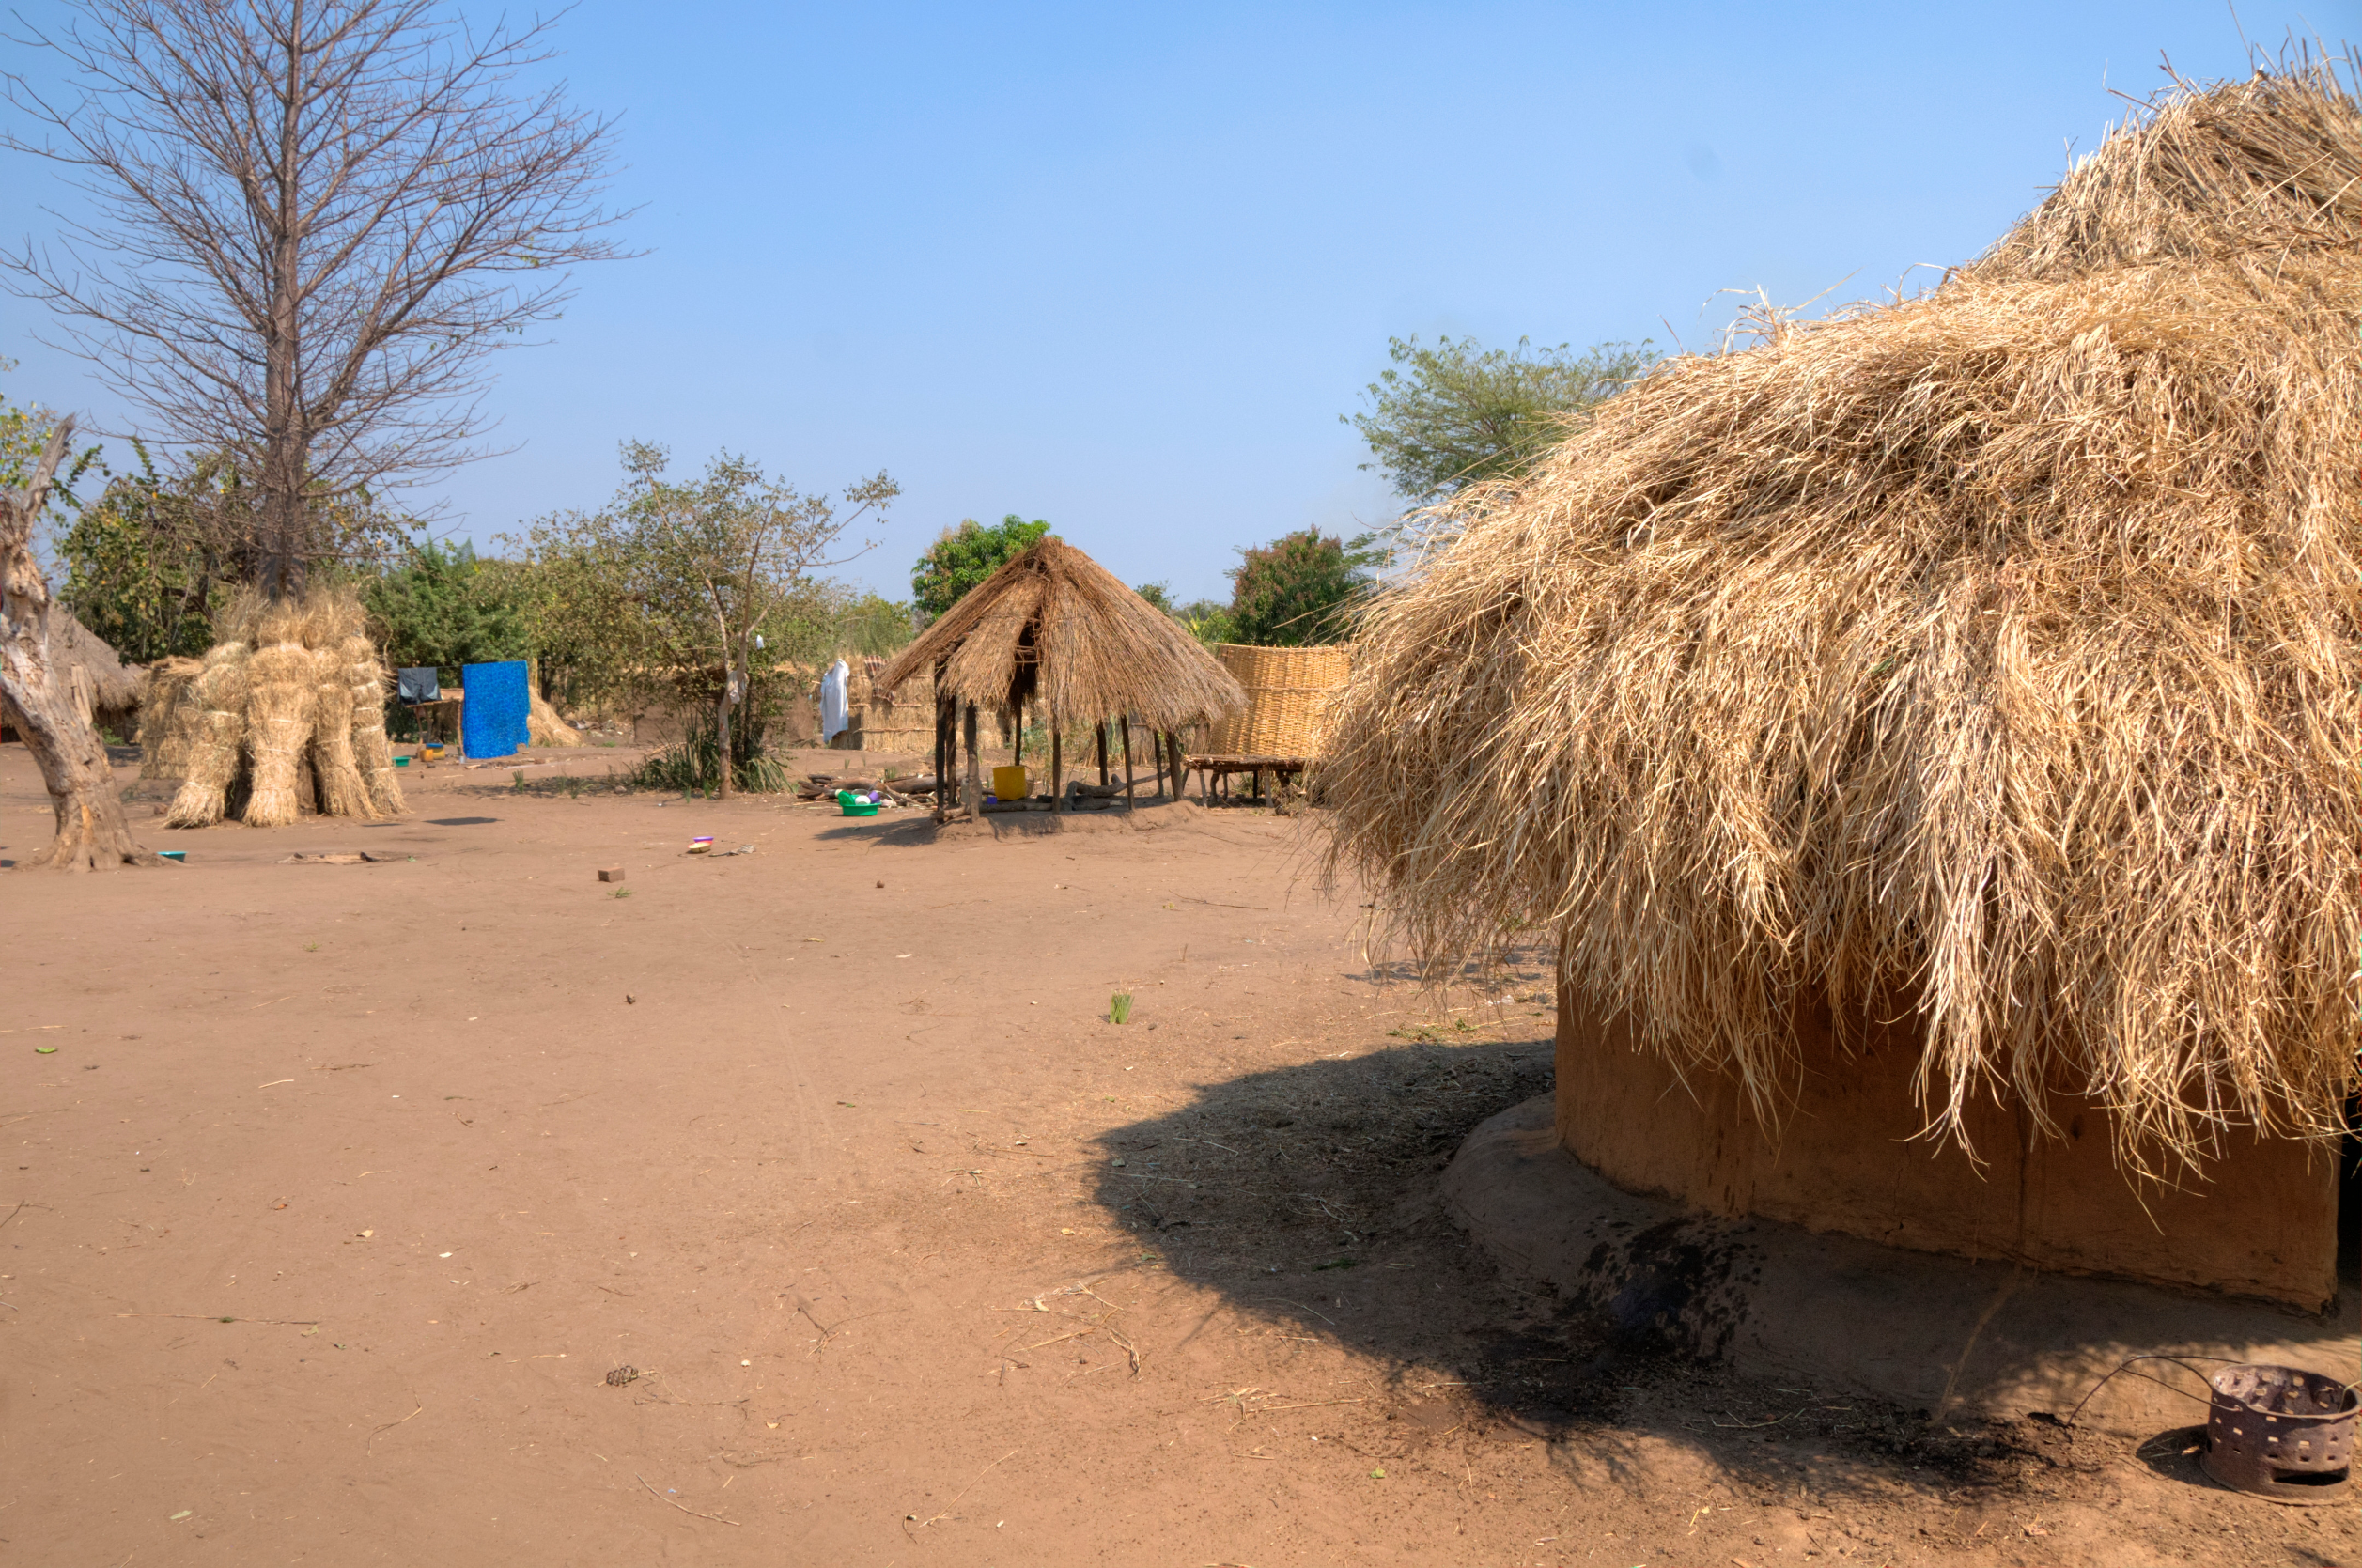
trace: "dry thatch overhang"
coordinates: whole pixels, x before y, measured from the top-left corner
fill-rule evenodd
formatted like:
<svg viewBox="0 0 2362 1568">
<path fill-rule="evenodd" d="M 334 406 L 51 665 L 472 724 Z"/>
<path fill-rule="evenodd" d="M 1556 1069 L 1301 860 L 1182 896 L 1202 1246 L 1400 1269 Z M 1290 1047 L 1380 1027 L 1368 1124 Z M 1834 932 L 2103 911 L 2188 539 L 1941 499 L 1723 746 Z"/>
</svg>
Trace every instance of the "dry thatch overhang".
<svg viewBox="0 0 2362 1568">
<path fill-rule="evenodd" d="M 2362 916 L 2362 113 L 2324 69 L 2179 93 L 2109 139 L 1988 255 L 1925 296 L 1809 323 L 1763 318 L 1751 348 L 1674 360 L 1608 403 L 1526 481 L 1484 487 L 1455 502 L 1456 538 L 1367 615 L 1331 737 L 1332 870 L 1362 876 L 1412 948 L 1438 965 L 1499 954 L 1546 932 L 1561 940 L 1562 976 L 1682 1073 L 1733 1073 L 1770 1115 L 1795 1082 L 1803 1015 L 1912 1019 L 1919 1046 L 1917 1090 L 1934 1126 L 1958 1133 L 1970 1108 L 1998 1098 L 2043 1112 L 2062 1090 L 2101 1105 L 2126 1164 L 2220 1151 L 2229 1128 L 2333 1138 L 2357 1084 L 2356 938 Z"/>
<path fill-rule="evenodd" d="M 1090 722 L 1126 714 L 1156 730 L 1176 731 L 1215 719 L 1242 704 L 1245 695 L 1230 674 L 1184 629 L 1079 550 L 1054 537 L 1045 537 L 1012 558 L 963 598 L 889 664 L 874 684 L 888 692 L 915 676 L 940 668 L 939 696 L 989 710 L 1025 709 L 1057 723 Z"/>
<path fill-rule="evenodd" d="M 53 603 L 48 613 L 52 658 L 61 679 L 98 729 L 127 733 L 137 721 L 145 690 L 145 671 L 139 666 L 125 667 L 114 647 L 85 627 L 64 605 Z M 12 729 L 18 728 L 12 704 L 0 708 L 0 718 Z"/>
<path fill-rule="evenodd" d="M 125 667 L 113 646 L 88 629 L 66 608 L 57 604 L 50 610 L 53 644 L 63 645 L 63 665 L 70 672 L 78 670 L 94 721 L 102 728 L 126 731 L 136 722 L 144 691 L 144 672 L 139 666 Z"/>
</svg>

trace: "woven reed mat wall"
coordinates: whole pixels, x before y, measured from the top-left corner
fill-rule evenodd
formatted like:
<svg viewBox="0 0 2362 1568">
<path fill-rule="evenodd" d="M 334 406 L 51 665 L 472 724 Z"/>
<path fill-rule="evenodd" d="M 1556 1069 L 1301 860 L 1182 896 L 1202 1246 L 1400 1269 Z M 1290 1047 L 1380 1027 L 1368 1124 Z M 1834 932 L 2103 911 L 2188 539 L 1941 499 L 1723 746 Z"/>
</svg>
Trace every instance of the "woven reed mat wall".
<svg viewBox="0 0 2362 1568">
<path fill-rule="evenodd" d="M 1220 644 L 1213 648 L 1217 658 L 1247 691 L 1246 706 L 1216 722 L 1207 750 L 1211 754 L 1307 757 L 1317 755 L 1326 738 L 1329 710 L 1349 675 L 1350 660 L 1347 646 L 1269 647 Z"/>
</svg>

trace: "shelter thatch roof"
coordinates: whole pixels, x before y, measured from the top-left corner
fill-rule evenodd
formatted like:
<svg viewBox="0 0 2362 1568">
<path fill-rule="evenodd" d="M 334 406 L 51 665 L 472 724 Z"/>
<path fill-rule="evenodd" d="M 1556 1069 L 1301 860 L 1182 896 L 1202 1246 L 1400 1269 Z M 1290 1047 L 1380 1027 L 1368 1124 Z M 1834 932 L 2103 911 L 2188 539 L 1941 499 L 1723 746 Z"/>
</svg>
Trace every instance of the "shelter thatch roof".
<svg viewBox="0 0 2362 1568">
<path fill-rule="evenodd" d="M 144 692 L 143 670 L 136 666 L 125 668 L 114 647 L 87 629 L 63 605 L 53 605 L 50 613 L 53 644 L 62 647 L 62 665 L 70 672 L 78 670 L 89 694 L 94 718 L 101 727 L 126 730 L 136 720 Z"/>
<path fill-rule="evenodd" d="M 1054 722 L 1090 722 L 1128 713 L 1155 729 L 1176 730 L 1220 716 L 1245 700 L 1237 682 L 1189 633 L 1082 552 L 1053 536 L 1041 539 L 1002 565 L 893 660 L 876 680 L 877 691 L 888 691 L 942 661 L 941 693 L 986 707 L 1006 709 L 1018 702 Z"/>
<path fill-rule="evenodd" d="M 1806 325 L 1765 318 L 1745 351 L 1677 359 L 1605 405 L 1531 475 L 1455 501 L 1456 537 L 1368 615 L 1332 736 L 1326 788 L 1337 813 L 1332 868 L 1360 871 L 1418 952 L 1449 962 L 1562 932 L 1565 971 L 1680 1065 L 1736 1071 L 1769 1104 L 1793 1072 L 1796 1006 L 1918 1010 L 1927 1041 L 1919 1082 L 1933 1121 L 1952 1130 L 1969 1095 L 2011 1092 L 2041 1117 L 2046 1088 L 2088 1092 L 2114 1110 L 2120 1157 L 2197 1153 L 2231 1125 L 2329 1136 L 2354 1084 L 2362 855 L 2362 113 L 2323 69 L 2171 96 L 2108 140 L 1990 253 L 1928 296 Z"/>
<path fill-rule="evenodd" d="M 128 731 L 137 720 L 144 692 L 144 670 L 138 666 L 125 667 L 113 647 L 85 627 L 63 604 L 53 603 L 48 613 L 53 659 L 68 691 L 89 708 L 94 723 L 102 730 Z M 0 717 L 13 728 L 20 727 L 14 706 L 0 696 Z"/>
</svg>

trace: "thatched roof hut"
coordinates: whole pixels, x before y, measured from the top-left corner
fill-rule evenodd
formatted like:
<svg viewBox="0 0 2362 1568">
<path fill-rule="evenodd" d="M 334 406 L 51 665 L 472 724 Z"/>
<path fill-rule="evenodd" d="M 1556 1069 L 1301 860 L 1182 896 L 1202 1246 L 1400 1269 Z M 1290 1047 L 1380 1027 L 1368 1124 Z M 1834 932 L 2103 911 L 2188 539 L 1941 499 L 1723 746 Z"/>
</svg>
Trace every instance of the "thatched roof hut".
<svg viewBox="0 0 2362 1568">
<path fill-rule="evenodd" d="M 78 706 L 98 729 L 128 735 L 138 720 L 144 689 L 144 670 L 138 666 L 125 667 L 113 646 L 85 628 L 64 605 L 53 603 L 48 613 L 54 659 Z M 17 729 L 13 706 L 0 697 L 0 720 L 8 720 L 9 729 Z"/>
<path fill-rule="evenodd" d="M 935 672 L 939 705 L 939 778 L 948 774 L 949 714 L 954 706 L 966 711 L 971 776 L 975 768 L 974 711 L 1035 711 L 1048 721 L 1055 747 L 1061 728 L 1125 715 L 1159 732 L 1174 732 L 1217 719 L 1244 701 L 1236 680 L 1182 628 L 1076 548 L 1049 536 L 1011 558 L 897 655 L 875 679 L 876 691 L 889 693 L 921 673 Z M 1169 759 L 1159 756 L 1159 779 Z"/>
<path fill-rule="evenodd" d="M 1049 536 L 1011 558 L 894 658 L 874 683 L 888 691 L 921 672 L 942 666 L 940 689 L 947 696 L 990 708 L 1033 707 L 1054 721 L 1088 721 L 1126 712 L 1158 729 L 1179 729 L 1220 716 L 1243 700 L 1237 683 L 1180 625 L 1152 606 L 1082 551 Z"/>
<path fill-rule="evenodd" d="M 2317 1305 L 2329 1287 L 2334 1163 L 2304 1146 L 2339 1137 L 2356 1079 L 2355 934 L 2362 923 L 2362 112 L 2323 69 L 2175 93 L 2112 136 L 1983 257 L 1924 296 L 1806 323 L 1764 317 L 1744 350 L 1677 358 L 1605 405 L 1526 481 L 1485 486 L 1453 504 L 1450 542 L 1367 615 L 1330 743 L 1335 867 L 1363 876 L 1411 946 L 1438 965 L 1500 954 L 1546 930 L 1561 941 L 1561 1137 L 1640 1187 L 1910 1245 L 2214 1286 Z M 2242 1179 L 2144 1190 L 2157 1223 L 2096 1189 L 2110 1159 L 2121 1170 Z M 2254 1204 L 2278 1204 L 2269 1242 L 2225 1234 L 2260 1225 Z M 1730 1133 L 1768 1154 L 1733 1177 Z M 1651 1121 L 1667 1090 L 1695 1125 Z"/>
</svg>

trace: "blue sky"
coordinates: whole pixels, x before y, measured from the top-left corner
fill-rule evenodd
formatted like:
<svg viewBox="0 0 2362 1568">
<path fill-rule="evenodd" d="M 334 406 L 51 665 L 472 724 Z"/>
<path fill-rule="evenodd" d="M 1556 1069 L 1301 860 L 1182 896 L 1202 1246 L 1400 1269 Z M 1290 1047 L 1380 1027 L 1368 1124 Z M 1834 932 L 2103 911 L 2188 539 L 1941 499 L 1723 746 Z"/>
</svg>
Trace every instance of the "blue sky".
<svg viewBox="0 0 2362 1568">
<path fill-rule="evenodd" d="M 2362 36 L 2356 3 L 2231 12 L 2219 3 L 1882 6 L 647 6 L 587 0 L 561 23 L 562 70 L 580 103 L 621 115 L 617 201 L 645 207 L 625 235 L 645 256 L 591 270 L 550 345 L 507 356 L 489 403 L 510 451 L 440 485 L 450 530 L 481 541 L 549 509 L 596 505 L 614 489 L 621 438 L 664 442 L 684 468 L 726 446 L 810 489 L 831 489 L 885 467 L 906 491 L 848 579 L 902 598 L 917 551 L 961 517 L 1040 516 L 1130 582 L 1167 581 L 1184 597 L 1223 596 L 1236 549 L 1308 524 L 1348 533 L 1394 510 L 1342 414 L 1384 365 L 1389 334 L 1711 346 L 1743 290 L 1787 303 L 1868 297 L 1978 253 L 2125 111 L 2110 88 L 2143 97 L 2161 85 L 2160 54 L 2189 77 L 2244 74 L 2247 38 Z M 38 308 L 0 295 L 0 352 L 21 363 L 0 391 L 131 423 L 87 366 L 39 346 Z M 54 179 L 39 162 L 0 156 L 9 242 L 44 237 Z M 60 8 L 36 0 L 20 14 L 47 23 Z"/>
</svg>

